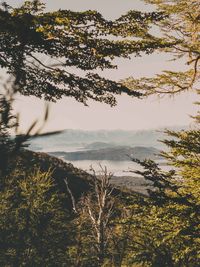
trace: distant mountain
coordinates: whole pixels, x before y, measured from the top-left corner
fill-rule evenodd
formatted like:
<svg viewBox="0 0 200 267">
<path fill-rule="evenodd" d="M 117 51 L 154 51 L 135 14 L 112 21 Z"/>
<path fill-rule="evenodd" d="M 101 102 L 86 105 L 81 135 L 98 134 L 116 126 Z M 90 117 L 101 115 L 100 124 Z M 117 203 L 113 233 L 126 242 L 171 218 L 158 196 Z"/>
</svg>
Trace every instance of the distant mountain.
<svg viewBox="0 0 200 267">
<path fill-rule="evenodd" d="M 84 148 L 84 149 L 89 150 L 94 150 L 92 149 L 97 150 L 95 149 L 99 150 L 97 149 L 111 148 L 116 146 L 117 145 L 113 143 L 97 142 L 93 142 L 93 143 L 85 145 Z"/>
<path fill-rule="evenodd" d="M 123 161 L 130 160 L 130 157 L 135 158 L 142 160 L 148 158 L 156 160 L 154 159 L 159 159 L 160 157 L 158 156 L 159 152 L 159 150 L 155 148 L 151 147 L 133 147 L 121 146 L 118 146 L 110 148 L 105 148 L 97 150 L 80 151 L 74 152 L 50 152 L 49 154 L 56 156 L 61 157 L 67 160 L 73 161 L 80 160 L 102 160 L 119 161 Z"/>
<path fill-rule="evenodd" d="M 164 129 L 143 130 L 137 131 L 115 130 L 100 130 L 92 131 L 78 130 L 68 129 L 58 134 L 35 138 L 30 141 L 30 150 L 47 152 L 52 151 L 62 151 L 67 152 L 76 151 L 84 149 L 97 149 L 101 148 L 112 147 L 114 143 L 118 146 L 136 146 L 155 147 L 159 149 L 163 148 L 163 144 L 157 141 L 167 137 L 163 133 Z M 170 130 L 176 130 L 187 129 L 184 125 L 183 127 L 171 127 Z M 102 144 L 102 147 L 100 143 L 104 143 L 104 147 Z"/>
</svg>

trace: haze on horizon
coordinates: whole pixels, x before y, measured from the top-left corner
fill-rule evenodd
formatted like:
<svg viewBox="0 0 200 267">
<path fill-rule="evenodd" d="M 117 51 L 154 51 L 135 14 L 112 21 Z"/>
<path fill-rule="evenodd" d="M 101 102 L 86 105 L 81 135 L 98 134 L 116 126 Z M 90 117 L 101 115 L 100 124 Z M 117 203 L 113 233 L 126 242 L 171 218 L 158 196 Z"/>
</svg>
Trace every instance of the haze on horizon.
<svg viewBox="0 0 200 267">
<path fill-rule="evenodd" d="M 197 107 L 193 104 L 196 100 L 196 95 L 192 92 L 178 94 L 174 99 L 167 97 L 159 99 L 156 96 L 141 100 L 129 97 L 124 95 L 117 97 L 118 105 L 112 108 L 104 104 L 89 101 L 89 107 L 86 107 L 70 98 L 64 98 L 56 103 L 50 103 L 50 117 L 43 131 L 51 131 L 69 128 L 74 129 L 96 130 L 99 129 L 118 129 L 129 130 L 148 129 L 164 127 L 188 125 L 192 123 L 190 115 L 196 115 Z M 130 76 L 139 77 L 145 76 L 150 77 L 157 73 L 159 73 L 164 69 L 179 70 L 185 66 L 179 62 L 167 61 L 170 59 L 165 55 L 155 53 L 149 56 L 133 57 L 129 60 L 120 59 L 116 61 L 118 68 L 117 70 L 105 70 L 99 73 L 103 76 L 108 77 L 114 80 L 119 80 Z M 149 11 L 153 10 L 151 6 L 145 5 L 142 1 L 136 0 L 107 0 L 100 1 L 96 0 L 60 0 L 55 2 L 54 0 L 45 0 L 47 10 L 70 9 L 75 11 L 96 10 L 103 14 L 107 19 L 114 19 L 125 13 L 131 9 L 135 9 L 145 11 Z M 14 107 L 20 114 L 20 125 L 22 130 L 26 130 L 36 118 L 40 118 L 44 112 L 44 101 L 36 99 L 35 97 L 26 97 L 18 96 Z M 24 1 L 10 0 L 9 4 L 19 6 Z"/>
</svg>

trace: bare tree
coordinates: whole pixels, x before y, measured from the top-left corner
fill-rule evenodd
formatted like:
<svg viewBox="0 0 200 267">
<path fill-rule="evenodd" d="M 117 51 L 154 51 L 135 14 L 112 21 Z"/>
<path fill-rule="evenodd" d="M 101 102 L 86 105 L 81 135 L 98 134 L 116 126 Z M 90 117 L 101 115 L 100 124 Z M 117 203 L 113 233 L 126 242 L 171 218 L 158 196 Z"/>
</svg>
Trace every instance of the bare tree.
<svg viewBox="0 0 200 267">
<path fill-rule="evenodd" d="M 125 226 L 122 222 L 129 214 L 127 214 L 128 210 L 123 205 L 120 205 L 120 198 L 116 194 L 117 190 L 115 190 L 110 181 L 113 176 L 113 173 L 108 172 L 107 168 L 100 165 L 100 171 L 98 172 L 91 168 L 93 175 L 93 181 L 91 184 L 91 190 L 76 203 L 75 199 L 68 183 L 67 177 L 65 180 L 67 191 L 71 199 L 73 211 L 76 215 L 73 223 L 76 230 L 75 244 L 72 263 L 74 267 L 89 266 L 104 266 L 109 262 L 112 266 L 121 267 L 126 254 L 126 252 L 128 245 L 128 241 L 130 236 L 131 226 L 127 224 Z"/>
<path fill-rule="evenodd" d="M 101 170 L 99 174 L 92 168 L 91 169 L 93 173 L 94 181 L 94 191 L 90 193 L 82 199 L 82 203 L 83 211 L 88 218 L 91 224 L 92 230 L 92 236 L 95 240 L 94 244 L 94 248 L 97 253 L 98 262 L 99 266 L 103 265 L 105 259 L 109 241 L 111 236 L 111 231 L 109 223 L 111 221 L 114 210 L 114 205 L 115 201 L 112 196 L 113 188 L 110 183 L 110 179 L 112 178 L 113 174 L 108 172 L 106 167 L 104 168 L 100 165 Z"/>
</svg>

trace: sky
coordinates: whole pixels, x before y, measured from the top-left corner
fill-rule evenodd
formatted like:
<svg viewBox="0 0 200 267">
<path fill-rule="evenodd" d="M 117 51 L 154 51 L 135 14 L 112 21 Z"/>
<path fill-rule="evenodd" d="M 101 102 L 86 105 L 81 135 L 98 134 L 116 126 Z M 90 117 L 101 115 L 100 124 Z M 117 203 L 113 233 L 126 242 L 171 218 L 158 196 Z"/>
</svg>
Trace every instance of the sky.
<svg viewBox="0 0 200 267">
<path fill-rule="evenodd" d="M 54 104 L 50 103 L 50 117 L 43 131 L 48 131 L 59 130 L 68 128 L 73 129 L 95 130 L 100 129 L 120 129 L 129 130 L 148 129 L 172 126 L 192 125 L 192 121 L 189 115 L 196 115 L 197 107 L 193 104 L 196 100 L 196 94 L 189 92 L 177 96 L 173 98 L 166 97 L 161 99 L 155 96 L 140 100 L 130 97 L 124 95 L 117 97 L 118 105 L 112 108 L 105 104 L 89 101 L 89 108 L 83 105 L 70 98 L 65 98 Z M 177 71 L 184 68 L 183 62 L 171 62 L 166 55 L 156 53 L 149 56 L 143 56 L 139 58 L 133 57 L 129 60 L 117 60 L 118 70 L 105 70 L 101 75 L 114 80 L 117 80 L 131 76 L 136 77 L 150 77 L 164 69 L 168 69 Z M 76 11 L 92 10 L 96 10 L 102 13 L 105 18 L 110 19 L 114 19 L 125 13 L 131 9 L 135 9 L 145 11 L 150 11 L 154 9 L 150 6 L 144 4 L 142 1 L 136 0 L 58 0 L 45 0 L 47 10 L 68 9 Z M 22 131 L 26 131 L 35 119 L 40 119 L 44 112 L 45 102 L 34 97 L 27 97 L 17 96 L 14 108 L 20 115 L 20 126 Z M 19 6 L 23 1 L 10 0 L 6 3 Z"/>
</svg>

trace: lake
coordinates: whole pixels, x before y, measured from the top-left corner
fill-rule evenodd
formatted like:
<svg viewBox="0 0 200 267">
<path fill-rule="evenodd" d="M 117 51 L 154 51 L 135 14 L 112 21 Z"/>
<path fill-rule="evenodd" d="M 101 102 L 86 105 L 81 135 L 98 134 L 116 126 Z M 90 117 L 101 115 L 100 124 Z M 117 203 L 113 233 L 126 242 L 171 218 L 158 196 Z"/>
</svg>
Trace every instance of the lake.
<svg viewBox="0 0 200 267">
<path fill-rule="evenodd" d="M 97 171 L 97 172 L 101 170 L 100 165 L 103 167 L 106 167 L 108 171 L 109 172 L 113 173 L 114 176 L 135 176 L 133 177 L 140 176 L 136 174 L 132 171 L 140 170 L 141 172 L 142 168 L 139 164 L 129 161 L 114 161 L 102 160 L 103 161 L 92 160 L 94 161 L 88 160 L 68 161 L 62 158 L 65 162 L 69 162 L 72 163 L 75 167 L 80 168 L 88 172 L 90 172 L 91 167 Z M 164 161 L 157 161 L 158 163 L 162 163 L 162 169 L 167 171 L 168 169 L 169 171 L 170 167 L 165 165 L 163 165 Z"/>
</svg>

